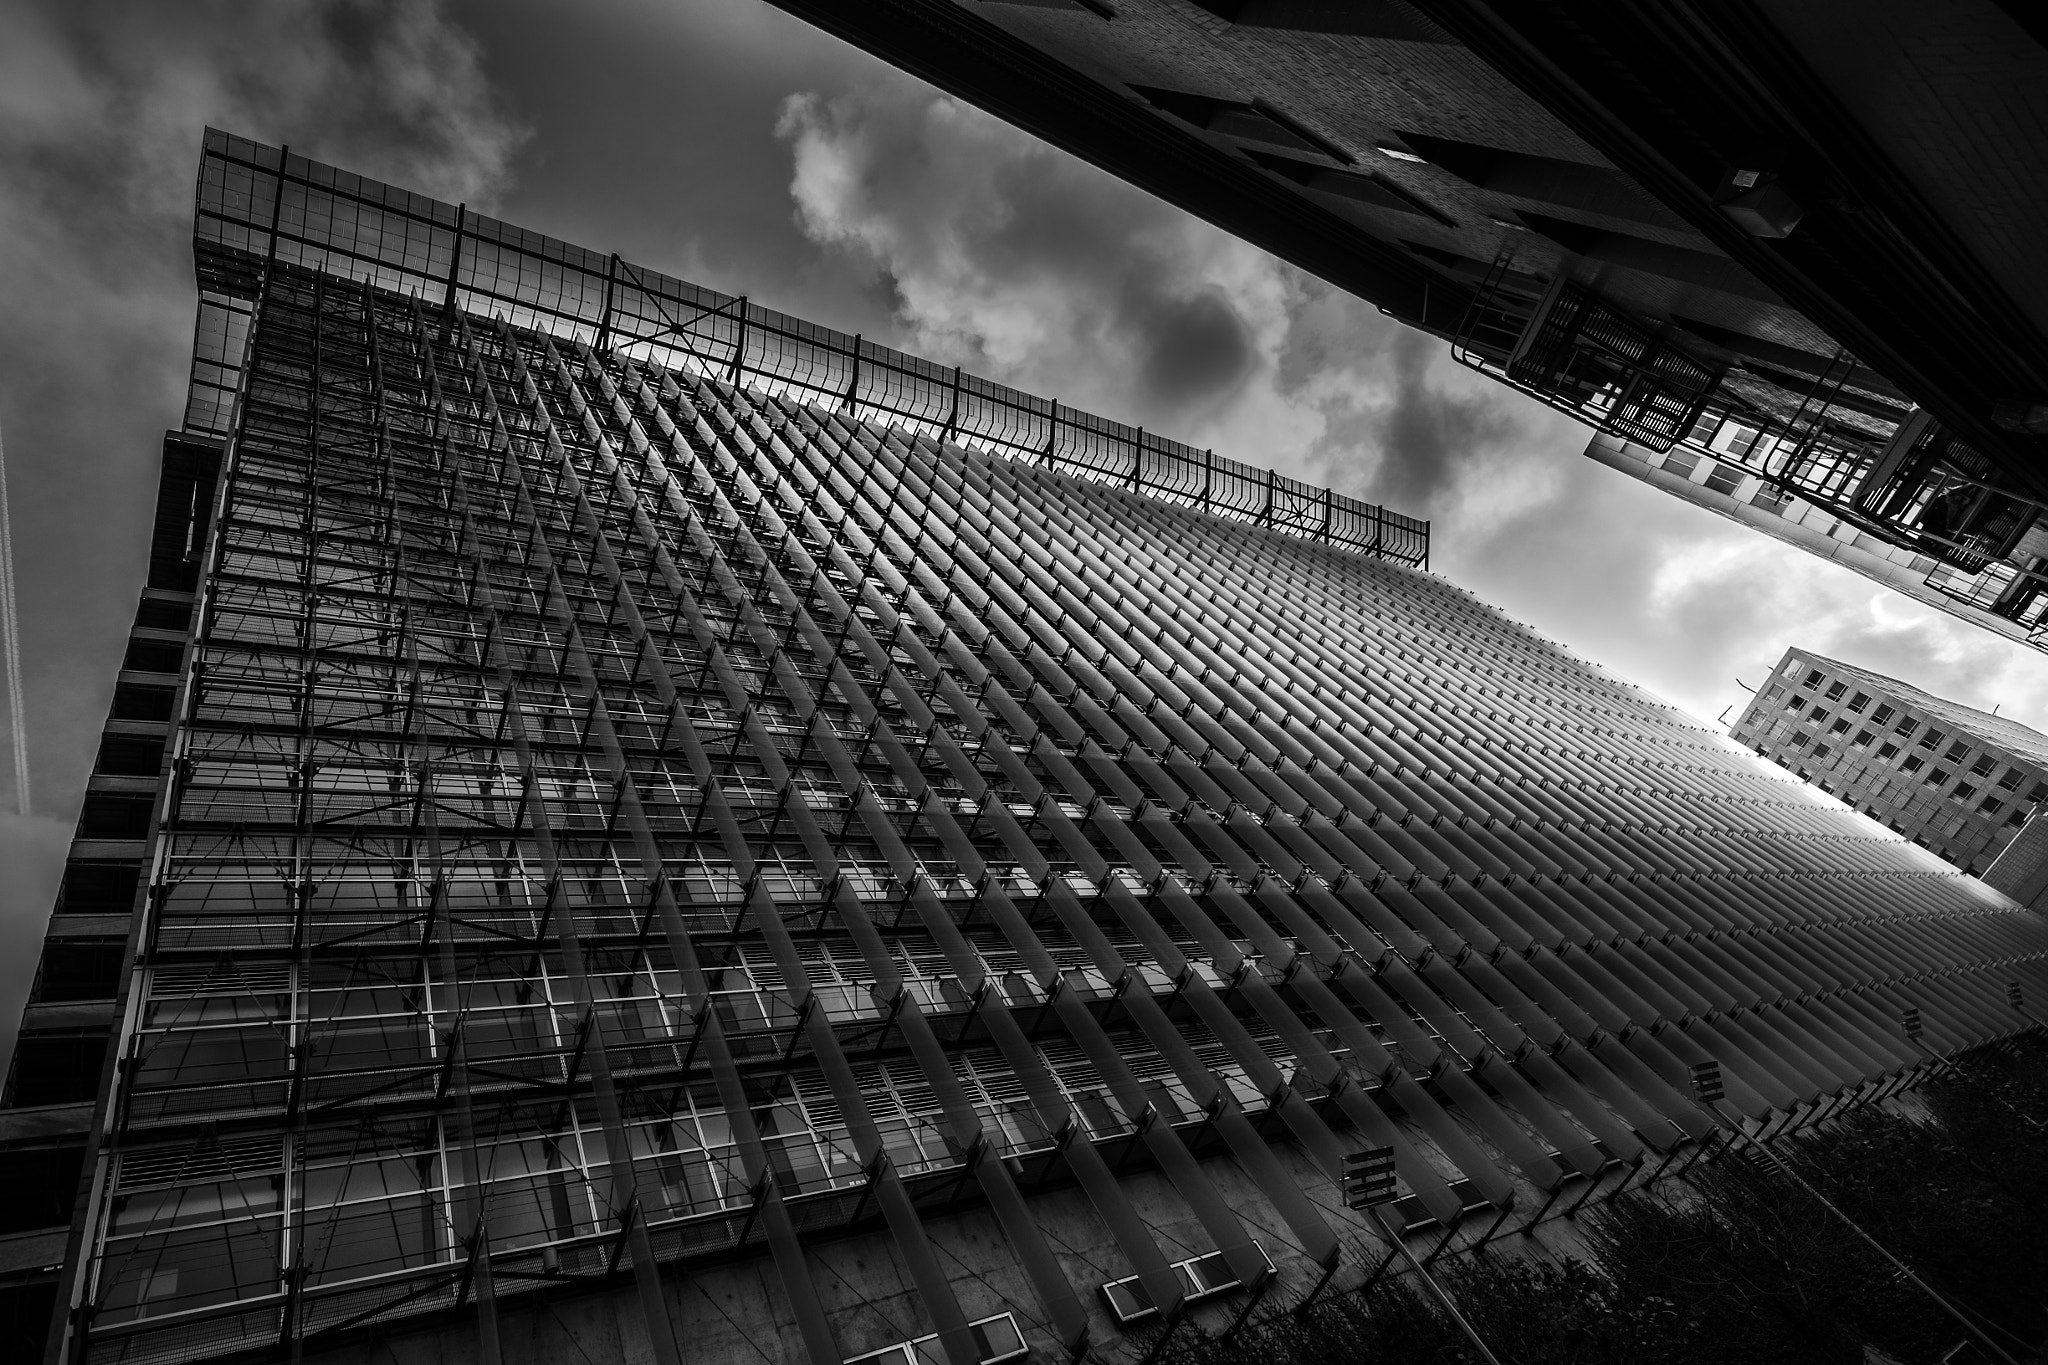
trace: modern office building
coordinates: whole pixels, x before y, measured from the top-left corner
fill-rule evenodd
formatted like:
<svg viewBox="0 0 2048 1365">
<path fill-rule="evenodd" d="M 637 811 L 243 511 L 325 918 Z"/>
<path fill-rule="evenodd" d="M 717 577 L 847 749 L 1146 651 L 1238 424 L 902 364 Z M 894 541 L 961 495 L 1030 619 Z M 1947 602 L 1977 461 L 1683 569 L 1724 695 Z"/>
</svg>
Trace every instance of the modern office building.
<svg viewBox="0 0 2048 1365">
<path fill-rule="evenodd" d="M 2037 808 L 1980 875 L 1987 884 L 2018 903 L 2038 912 L 2048 911 L 2048 822 Z"/>
<path fill-rule="evenodd" d="M 195 231 L 202 318 L 186 427 L 168 440 L 150 580 L 0 1112 L 0 1286 L 15 1357 L 60 1362 L 591 1359 L 923 1362 L 1127 1360 L 1366 1281 L 1401 1237 L 1446 1255 L 1559 1218 L 1590 1196 L 1683 1170 L 1734 1120 L 1796 1126 L 1914 1082 L 1942 1055 L 2024 1029 L 2012 987 L 2048 997 L 2048 924 L 1425 572 L 1427 526 L 267 147 L 208 133 Z M 1385 1234 L 1341 1192 L 1360 1153 L 1393 1163 Z M 1701 1107 L 1701 1067 L 1723 1077 L 1726 1107 Z"/>
<path fill-rule="evenodd" d="M 1466 0 L 778 0 L 774 2 L 1452 342 L 1455 357 L 1596 428 L 1587 455 L 2014 639 L 2048 648 L 2048 528 L 2037 515 L 2048 494 L 2048 274 L 2036 245 L 2048 216 L 2048 31 L 2029 7 L 1993 0 L 1802 5 L 1784 0 L 1689 0 L 1537 6 Z"/>
<path fill-rule="evenodd" d="M 2011 720 L 1939 698 L 1897 680 L 1795 648 L 1788 650 L 1729 732 L 1734 739 L 1967 872 L 1984 873 L 2048 794 L 2048 736 Z"/>
</svg>

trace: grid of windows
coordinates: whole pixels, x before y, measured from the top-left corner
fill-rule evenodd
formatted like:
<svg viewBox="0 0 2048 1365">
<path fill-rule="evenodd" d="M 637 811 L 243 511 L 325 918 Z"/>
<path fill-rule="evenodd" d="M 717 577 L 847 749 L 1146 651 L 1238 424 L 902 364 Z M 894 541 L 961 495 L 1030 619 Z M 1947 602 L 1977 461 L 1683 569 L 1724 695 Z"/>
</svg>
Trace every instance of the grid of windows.
<svg viewBox="0 0 2048 1365">
<path fill-rule="evenodd" d="M 1336 1095 L 1334 1118 L 1392 1141 L 1422 1206 L 1457 1217 L 1453 1180 L 1504 1206 L 1514 1185 L 1683 1136 L 1689 1108 L 1647 1077 L 1716 1054 L 1756 1105 L 1789 1096 L 1782 1057 L 1838 1066 L 1799 1040 L 1824 1014 L 1890 1056 L 1875 1004 L 1782 1002 L 1763 1053 L 1704 1023 L 1634 1042 L 1621 1072 L 1585 1052 L 1570 1081 L 1541 1048 L 1623 982 L 1661 1018 L 1706 1021 L 1749 998 L 1706 983 L 1756 917 L 1853 946 L 1902 933 L 1917 946 L 1863 981 L 1888 992 L 2021 930 L 1947 882 L 1900 883 L 1898 855 L 1735 763 L 1682 722 L 1427 577 L 803 406 L 315 275 L 278 270 L 262 302 L 158 862 L 95 1235 L 91 1333 L 109 1358 L 220 1351 L 450 1304 L 558 1275 L 701 1258 L 838 1226 L 878 1199 L 901 1246 L 919 1246 L 917 1201 L 932 1182 L 1037 1180 L 1133 1142 L 1169 1167 L 1225 1258 L 1252 1256 L 1248 1227 L 1171 1149 L 1180 1125 L 1243 1124 L 1271 1103 L 1276 1052 Z M 1008 1226 L 1057 1319 L 1073 1291 L 1027 1225 Z M 1267 1191 L 1305 1245 L 1335 1245 L 1329 1226 L 1276 1183 Z M 1548 944 L 1611 941 L 1614 966 L 1556 974 Z M 806 1323 L 823 1322 L 802 1259 L 778 1254 L 781 1283 Z M 960 1313 L 941 1269 L 910 1265 L 935 1323 Z M 1454 1169 L 1427 1160 L 1381 1107 L 1397 1103 Z M 980 1141 L 1017 1163 L 962 1164 Z M 1472 1081 L 1490 1048 L 1516 1058 Z M 1090 1141 L 1056 1141 L 1071 1116 Z"/>
<path fill-rule="evenodd" d="M 1842 665 L 1789 654 L 1780 669 L 1804 674 L 1806 685 L 1823 696 L 1846 694 L 1845 711 L 1867 714 L 1871 730 L 1856 730 L 1848 746 L 1812 744 L 1812 732 L 1784 734 L 1757 708 L 1736 721 L 1731 736 L 1768 758 L 1796 767 L 1794 752 L 1813 768 L 1809 779 L 1830 793 L 1838 792 L 1895 831 L 1908 835 L 1965 870 L 1982 870 L 2005 847 L 2032 807 L 2048 798 L 2041 753 L 2048 753 L 2048 739 L 2007 721 L 1985 716 L 1986 735 L 1932 725 L 1910 711 L 1915 705 L 1955 719 L 1975 714 L 1901 687 L 1906 696 L 1882 694 L 1887 681 Z M 1840 734 L 1854 724 L 1845 720 L 1825 726 L 1826 734 Z M 1888 726 L 1894 738 L 1879 739 L 1878 726 Z M 1949 787 L 1966 764 L 1966 779 Z M 1964 816 L 1953 814 L 1957 803 L 1967 808 Z M 1807 721 L 1826 715 L 1819 707 Z"/>
<path fill-rule="evenodd" d="M 440 237 L 367 214 L 328 223 L 365 261 L 237 260 L 255 303 L 135 944 L 70 1296 L 77 1359 L 157 1365 L 221 1355 L 297 1354 L 427 1313 L 474 1313 L 487 1359 L 501 1302 L 623 1282 L 653 1360 L 684 1360 L 662 1275 L 756 1255 L 815 1365 L 846 1359 L 804 1241 L 878 1228 L 903 1264 L 918 1333 L 955 1365 L 986 1351 L 926 1222 L 974 1206 L 999 1227 L 1031 1333 L 1077 1351 L 1089 1310 L 1029 1202 L 1044 1187 L 1077 1187 L 1158 1314 L 1273 1271 L 1255 1234 L 1276 1227 L 1317 1266 L 1366 1232 L 1303 1190 L 1297 1166 L 1335 1182 L 1358 1146 L 1391 1147 L 1410 1219 L 1450 1224 L 1707 1138 L 1686 1077 L 1711 1059 L 1743 1115 L 1791 1117 L 1925 1063 L 1895 1024 L 1910 1004 L 1943 1050 L 2010 1033 L 2007 980 L 2048 994 L 2048 931 L 1651 700 L 1414 567 L 1420 547 L 1395 536 L 1384 556 L 956 443 L 955 433 L 774 376 L 611 344 L 610 320 L 440 304 L 394 286 L 433 262 Z M 1115 1177 L 1129 1162 L 1157 1170 L 1202 1276 Z M 511 248 L 477 243 L 470 276 L 560 282 Z M 456 211 L 321 169 L 362 199 L 405 200 L 415 228 Z M 1271 1211 L 1233 1204 L 1205 1160 L 1226 1153 Z M 214 179 L 202 203 L 257 205 L 256 184 Z"/>
</svg>

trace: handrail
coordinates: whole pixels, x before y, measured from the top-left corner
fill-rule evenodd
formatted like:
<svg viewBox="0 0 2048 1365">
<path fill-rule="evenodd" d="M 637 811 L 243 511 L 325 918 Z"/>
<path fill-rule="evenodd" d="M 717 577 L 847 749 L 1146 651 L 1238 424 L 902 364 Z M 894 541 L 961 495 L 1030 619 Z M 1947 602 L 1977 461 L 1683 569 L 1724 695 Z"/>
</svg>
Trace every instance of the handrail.
<svg viewBox="0 0 2048 1365">
<path fill-rule="evenodd" d="M 270 260 L 305 266 L 537 329 L 672 369 L 837 406 L 847 413 L 1086 479 L 1114 484 L 1220 517 L 1427 569 L 1430 523 L 1083 411 L 642 267 L 210 128 L 200 166 L 194 246 L 203 300 L 254 300 Z"/>
</svg>

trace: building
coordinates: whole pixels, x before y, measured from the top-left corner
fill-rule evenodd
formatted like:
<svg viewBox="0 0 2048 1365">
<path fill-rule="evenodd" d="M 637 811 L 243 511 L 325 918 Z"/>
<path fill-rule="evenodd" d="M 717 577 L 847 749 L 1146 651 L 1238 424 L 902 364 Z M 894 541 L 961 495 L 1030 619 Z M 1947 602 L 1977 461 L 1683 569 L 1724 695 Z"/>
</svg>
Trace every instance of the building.
<svg viewBox="0 0 2048 1365">
<path fill-rule="evenodd" d="M 195 236 L 201 315 L 187 428 L 169 438 L 150 579 L 0 1112 L 7 1181 L 0 1287 L 15 1356 L 57 1362 L 464 1360 L 600 1358 L 867 1362 L 1146 1359 L 1189 1319 L 1210 1331 L 1364 1281 L 1399 1236 L 1446 1255 L 1558 1218 L 1588 1197 L 1681 1171 L 1738 1119 L 1791 1127 L 1913 1084 L 1946 1054 L 2027 1028 L 2013 992 L 2048 993 L 2048 925 L 1425 572 L 1427 526 L 271 148 L 208 133 Z M 1393 1163 L 1387 1233 L 1340 1192 L 1361 1153 Z M 1702 1068 L 1726 1082 L 1722 1109 L 1696 1098 Z"/>
<path fill-rule="evenodd" d="M 1983 873 L 2012 840 L 2037 805 L 2048 800 L 2048 736 L 2019 723 L 1925 693 L 1903 682 L 1795 648 L 1789 649 L 1729 733 L 1737 741 L 1967 872 Z"/>
<path fill-rule="evenodd" d="M 2048 272 L 2034 243 L 2048 214 L 2048 31 L 2025 8 L 1998 0 L 1841 5 L 1683 0 L 1545 7 L 1462 0 L 778 0 L 774 2 L 1450 341 L 1456 358 L 1596 428 L 1587 455 L 2013 639 L 2048 648 L 2048 526 L 2037 516 L 2048 491 Z"/>
<path fill-rule="evenodd" d="M 1986 884 L 2036 912 L 2048 911 L 2048 823 L 2040 820 L 2038 809 L 1994 858 L 1981 875 Z"/>
</svg>

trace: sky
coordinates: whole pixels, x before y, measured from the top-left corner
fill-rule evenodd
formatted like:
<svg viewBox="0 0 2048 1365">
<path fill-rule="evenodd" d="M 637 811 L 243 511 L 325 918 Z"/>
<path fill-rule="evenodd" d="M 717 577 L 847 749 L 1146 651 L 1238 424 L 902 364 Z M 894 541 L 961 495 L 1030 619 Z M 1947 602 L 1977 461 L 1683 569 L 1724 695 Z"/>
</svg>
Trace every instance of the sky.
<svg viewBox="0 0 2048 1365">
<path fill-rule="evenodd" d="M 15 534 L 33 815 L 16 815 L 10 756 L 0 772 L 0 1055 L 10 1050 L 143 575 L 161 433 L 179 419 L 195 308 L 190 251 L 192 188 L 203 126 L 220 126 L 838 328 L 1433 521 L 1433 569 L 1590 659 L 1711 723 L 1795 644 L 2048 729 L 2048 672 L 2040 656 L 1585 459 L 1586 429 L 1453 363 L 1444 344 L 754 0 L 10 0 L 0 6 L 0 416 Z"/>
</svg>

